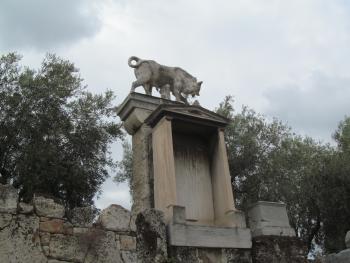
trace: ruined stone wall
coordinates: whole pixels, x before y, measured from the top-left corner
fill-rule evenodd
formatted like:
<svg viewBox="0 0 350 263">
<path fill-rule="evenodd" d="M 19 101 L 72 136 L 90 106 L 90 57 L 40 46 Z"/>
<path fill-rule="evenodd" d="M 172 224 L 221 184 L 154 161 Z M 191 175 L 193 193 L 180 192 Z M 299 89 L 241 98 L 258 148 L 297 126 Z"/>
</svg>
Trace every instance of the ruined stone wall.
<svg viewBox="0 0 350 263">
<path fill-rule="evenodd" d="M 70 262 L 79 263 L 95 263 L 102 262 L 127 263 L 136 262 L 136 226 L 130 212 L 118 205 L 113 205 L 102 211 L 97 221 L 93 224 L 94 214 L 90 208 L 78 208 L 67 213 L 63 206 L 50 199 L 39 196 L 34 197 L 32 204 L 18 203 L 17 191 L 9 185 L 0 185 L 0 263 L 66 263 Z"/>
<path fill-rule="evenodd" d="M 136 216 L 119 205 L 112 205 L 102 211 L 96 220 L 94 211 L 88 207 L 74 209 L 70 211 L 66 211 L 63 206 L 51 199 L 40 196 L 35 196 L 31 204 L 18 202 L 17 191 L 12 186 L 0 184 L 0 263 L 124 263 L 181 263 L 204 263 L 299 263 L 306 262 L 306 247 L 295 237 L 263 236 L 253 238 L 253 249 L 230 249 L 169 246 L 167 242 L 167 232 L 163 212 L 153 209 L 145 209 Z"/>
<path fill-rule="evenodd" d="M 306 244 L 296 237 L 280 236 L 258 236 L 253 238 L 253 242 L 252 253 L 253 263 L 289 263 L 306 263 L 307 261 L 306 257 L 307 253 L 307 249 Z"/>
</svg>

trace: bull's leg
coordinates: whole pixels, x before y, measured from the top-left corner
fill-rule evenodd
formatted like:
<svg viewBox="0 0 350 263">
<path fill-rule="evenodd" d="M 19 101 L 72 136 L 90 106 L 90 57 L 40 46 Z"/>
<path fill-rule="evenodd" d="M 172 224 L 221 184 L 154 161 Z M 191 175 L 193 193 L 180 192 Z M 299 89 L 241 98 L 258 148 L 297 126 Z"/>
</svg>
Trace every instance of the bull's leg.
<svg viewBox="0 0 350 263">
<path fill-rule="evenodd" d="M 170 86 L 169 84 L 165 84 L 164 86 L 160 88 L 161 99 L 162 98 L 170 100 L 171 96 L 170 98 Z"/>
<path fill-rule="evenodd" d="M 183 103 L 188 104 L 189 104 L 187 100 L 187 98 L 183 97 L 180 93 L 180 98 Z"/>
<path fill-rule="evenodd" d="M 138 87 L 143 85 L 144 84 L 137 80 L 133 82 L 132 85 L 130 92 L 135 92 L 135 89 Z"/>
<path fill-rule="evenodd" d="M 183 102 L 181 98 L 182 97 L 178 89 L 175 88 L 174 91 L 174 95 L 176 99 L 176 101 L 181 102 Z"/>
<path fill-rule="evenodd" d="M 173 93 L 176 99 L 176 101 L 180 102 L 184 102 L 183 99 L 183 98 L 181 94 L 181 86 L 182 88 L 181 82 L 175 82 L 174 85 L 173 89 Z"/>
<path fill-rule="evenodd" d="M 149 84 L 144 84 L 143 87 L 144 85 L 145 93 L 148 95 L 152 95 L 152 86 Z"/>
</svg>

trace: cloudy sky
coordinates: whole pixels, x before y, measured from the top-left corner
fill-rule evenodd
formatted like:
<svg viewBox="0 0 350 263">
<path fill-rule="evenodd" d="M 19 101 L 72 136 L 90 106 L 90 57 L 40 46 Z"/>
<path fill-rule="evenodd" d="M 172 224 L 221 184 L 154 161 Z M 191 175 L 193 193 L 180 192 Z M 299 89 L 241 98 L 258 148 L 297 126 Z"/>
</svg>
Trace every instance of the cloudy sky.
<svg viewBox="0 0 350 263">
<path fill-rule="evenodd" d="M 98 93 L 110 88 L 116 92 L 118 104 L 127 95 L 134 77 L 133 72 L 127 65 L 128 56 L 135 55 L 147 59 L 153 59 L 162 64 L 181 67 L 203 81 L 200 99 L 201 105 L 213 110 L 225 96 L 231 93 L 235 98 L 237 111 L 244 104 L 269 117 L 276 117 L 290 125 L 298 133 L 311 136 L 325 142 L 331 142 L 331 135 L 340 120 L 350 113 L 350 2 L 346 0 L 200 0 L 11 0 L 0 0 L 0 55 L 14 50 L 24 56 L 23 63 L 37 69 L 46 52 L 53 52 L 74 62 L 80 70 L 89 90 Z M 118 203 L 130 208 L 130 199 L 126 185 L 116 185 L 110 179 L 104 184 L 102 196 L 96 202 L 101 209 L 111 203 Z M 113 150 L 116 160 L 121 158 L 120 144 L 115 144 Z"/>
</svg>

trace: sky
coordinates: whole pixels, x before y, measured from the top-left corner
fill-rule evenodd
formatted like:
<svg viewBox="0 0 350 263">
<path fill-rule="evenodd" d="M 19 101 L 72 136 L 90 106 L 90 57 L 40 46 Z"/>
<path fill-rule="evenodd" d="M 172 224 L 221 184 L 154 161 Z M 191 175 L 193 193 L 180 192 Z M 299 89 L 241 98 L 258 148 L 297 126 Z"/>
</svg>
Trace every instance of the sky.
<svg viewBox="0 0 350 263">
<path fill-rule="evenodd" d="M 341 120 L 350 112 L 350 2 L 344 0 L 206 0 L 31 0 L 0 0 L 0 55 L 15 51 L 23 55 L 22 64 L 37 69 L 46 53 L 54 53 L 75 63 L 90 91 L 100 93 L 110 88 L 117 95 L 116 104 L 120 103 L 129 94 L 131 83 L 135 78 L 133 71 L 127 64 L 128 57 L 134 55 L 144 59 L 151 59 L 165 65 L 181 67 L 203 82 L 199 101 L 203 107 L 214 110 L 226 95 L 234 95 L 236 111 L 240 111 L 242 105 L 246 105 L 269 118 L 275 117 L 292 127 L 296 133 L 310 136 L 323 142 L 332 142 L 332 134 Z M 95 203 L 101 209 L 112 203 L 120 204 L 127 208 L 131 206 L 129 191 L 126 184 L 117 185 L 110 179 L 102 186 L 102 193 Z M 119 161 L 123 155 L 119 141 L 111 146 L 114 158 Z"/>
</svg>

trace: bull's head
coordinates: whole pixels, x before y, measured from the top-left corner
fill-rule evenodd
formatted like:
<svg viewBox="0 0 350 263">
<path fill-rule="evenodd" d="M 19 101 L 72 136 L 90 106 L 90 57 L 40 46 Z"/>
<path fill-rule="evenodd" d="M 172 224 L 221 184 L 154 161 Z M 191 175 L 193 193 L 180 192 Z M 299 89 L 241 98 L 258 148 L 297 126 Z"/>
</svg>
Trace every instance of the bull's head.
<svg viewBox="0 0 350 263">
<path fill-rule="evenodd" d="M 200 82 L 194 82 L 194 84 L 192 86 L 192 91 L 191 93 L 192 97 L 201 95 L 199 94 L 203 81 L 198 81 Z"/>
</svg>

